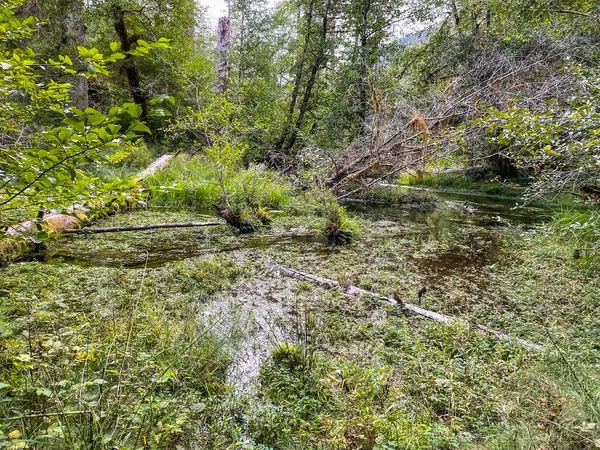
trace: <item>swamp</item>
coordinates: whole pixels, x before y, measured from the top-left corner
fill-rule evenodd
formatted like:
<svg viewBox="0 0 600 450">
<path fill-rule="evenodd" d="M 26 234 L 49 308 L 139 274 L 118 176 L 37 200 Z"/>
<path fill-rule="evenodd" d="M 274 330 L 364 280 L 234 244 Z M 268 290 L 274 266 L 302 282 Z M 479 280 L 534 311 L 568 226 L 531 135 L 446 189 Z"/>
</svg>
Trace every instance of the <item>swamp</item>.
<svg viewBox="0 0 600 450">
<path fill-rule="evenodd" d="M 583 450 L 600 448 L 600 82 L 600 11 L 596 2 L 583 0 L 454 1 L 326 0 L 233 0 L 225 4 L 188 0 L 13 0 L 0 2 L 0 289 L 0 449 L 175 450 L 423 450 L 434 449 L 521 450 Z"/>
</svg>

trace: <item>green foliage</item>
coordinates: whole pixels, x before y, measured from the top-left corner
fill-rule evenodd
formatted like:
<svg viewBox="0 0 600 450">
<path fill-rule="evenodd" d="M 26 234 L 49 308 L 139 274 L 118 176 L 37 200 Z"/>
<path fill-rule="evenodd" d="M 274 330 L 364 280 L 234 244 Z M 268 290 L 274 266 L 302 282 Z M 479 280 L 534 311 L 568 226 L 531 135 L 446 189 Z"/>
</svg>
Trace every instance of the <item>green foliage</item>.
<svg viewBox="0 0 600 450">
<path fill-rule="evenodd" d="M 560 237 L 563 240 L 573 249 L 573 257 L 590 270 L 592 271 L 596 270 L 600 264 L 600 212 L 595 209 L 573 209 L 560 212 L 555 215 L 550 225 L 553 234 Z"/>
<path fill-rule="evenodd" d="M 196 264 L 178 263 L 163 269 L 144 271 L 141 277 L 136 271 L 102 268 L 95 269 L 93 276 L 88 270 L 69 266 L 43 266 L 34 263 L 6 269 L 0 283 L 0 330 L 2 334 L 0 379 L 3 399 L 0 408 L 3 442 L 10 448 L 26 448 L 33 443 L 44 448 L 138 448 L 142 447 L 171 448 L 186 441 L 194 429 L 195 416 L 212 396 L 218 396 L 225 388 L 224 381 L 229 358 L 218 340 L 196 320 L 197 308 L 191 299 L 210 298 L 239 273 L 233 263 L 207 260 Z"/>
<path fill-rule="evenodd" d="M 582 189 L 599 184 L 600 180 L 597 176 L 598 164 L 596 150 L 599 143 L 600 125 L 594 105 L 597 101 L 598 91 L 596 87 L 598 76 L 595 72 L 585 71 L 580 67 L 572 67 L 568 69 L 576 74 L 579 88 L 577 92 L 578 96 L 571 101 L 569 105 L 549 105 L 542 113 L 525 108 L 513 108 L 501 111 L 496 109 L 489 111 L 485 118 L 476 121 L 476 125 L 486 127 L 490 140 L 504 148 L 507 155 L 519 163 L 521 167 L 531 167 L 538 173 L 539 181 L 533 188 L 533 194 L 549 192 L 570 192 L 574 189 Z"/>
<path fill-rule="evenodd" d="M 219 172 L 214 163 L 205 157 L 201 156 L 188 157 L 184 156 L 178 156 L 169 167 L 148 178 L 147 182 L 151 189 L 150 204 L 155 205 L 183 207 L 201 209 L 207 209 L 222 200 L 222 193 L 227 191 L 229 204 L 240 208 L 247 207 L 253 209 L 287 209 L 292 207 L 294 203 L 292 197 L 293 189 L 285 179 L 275 172 L 266 170 L 260 166 L 251 166 L 247 169 L 229 171 L 227 177 L 223 178 L 223 172 Z"/>
<path fill-rule="evenodd" d="M 131 189 L 136 183 L 131 179 L 102 182 L 88 169 L 107 163 L 120 144 L 150 131 L 140 119 L 141 107 L 133 102 L 110 108 L 107 114 L 90 107 L 83 110 L 74 107 L 69 96 L 72 84 L 44 80 L 38 67 L 45 67 L 32 49 L 15 40 L 30 36 L 35 30 L 36 21 L 32 18 L 18 19 L 15 15 L 16 4 L 0 8 L 0 44 L 3 50 L 0 66 L 5 74 L 0 82 L 1 103 L 0 137 L 6 146 L 0 157 L 0 223 L 13 222 L 23 216 L 31 218 L 41 211 L 66 209 L 74 203 L 87 204 L 94 208 L 102 207 L 106 202 L 132 200 Z M 95 48 L 78 47 L 79 59 L 74 62 L 69 56 L 60 56 L 57 60 L 49 59 L 49 65 L 68 75 L 80 74 L 77 64 L 86 66 L 85 78 L 94 79 L 99 74 L 108 75 L 108 66 L 126 57 L 119 50 L 119 44 L 111 45 L 111 53 L 105 56 Z M 166 42 L 160 40 L 156 43 L 145 45 L 147 49 L 166 46 Z"/>
<path fill-rule="evenodd" d="M 528 180 L 502 180 L 497 176 L 492 173 L 485 171 L 480 173 L 468 174 L 444 173 L 433 173 L 425 174 L 421 177 L 413 175 L 407 174 L 402 175 L 399 180 L 400 184 L 408 186 L 421 186 L 444 190 L 467 191 L 481 193 L 485 195 L 493 195 L 511 197 L 519 197 L 523 195 L 524 191 L 520 188 L 522 183 Z"/>
<path fill-rule="evenodd" d="M 316 215 L 323 218 L 318 222 L 317 227 L 332 245 L 342 245 L 349 244 L 360 236 L 361 230 L 359 223 L 356 220 L 349 218 L 345 207 L 339 205 L 336 198 L 330 191 L 322 190 L 315 190 L 307 194 L 311 200 L 311 205 Z"/>
<path fill-rule="evenodd" d="M 370 203 L 377 204 L 381 204 L 399 206 L 404 206 L 412 208 L 416 208 L 425 211 L 435 209 L 439 202 L 438 198 L 432 194 L 420 192 L 407 192 L 401 188 L 387 187 L 374 187 L 360 197 Z M 405 182 L 402 184 L 410 184 Z"/>
</svg>

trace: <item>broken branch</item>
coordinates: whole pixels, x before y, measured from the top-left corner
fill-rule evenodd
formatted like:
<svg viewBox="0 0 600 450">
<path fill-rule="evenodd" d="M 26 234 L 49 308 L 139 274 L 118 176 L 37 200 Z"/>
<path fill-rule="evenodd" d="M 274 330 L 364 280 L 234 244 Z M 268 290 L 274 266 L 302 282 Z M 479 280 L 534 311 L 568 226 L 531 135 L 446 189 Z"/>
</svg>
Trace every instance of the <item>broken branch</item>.
<svg viewBox="0 0 600 450">
<path fill-rule="evenodd" d="M 191 222 L 187 223 L 168 223 L 133 226 L 107 227 L 103 228 L 94 228 L 72 229 L 63 230 L 62 233 L 77 234 L 88 234 L 111 233 L 116 232 L 141 231 L 155 229 L 182 228 L 201 227 L 218 226 L 224 224 L 220 222 Z"/>
</svg>

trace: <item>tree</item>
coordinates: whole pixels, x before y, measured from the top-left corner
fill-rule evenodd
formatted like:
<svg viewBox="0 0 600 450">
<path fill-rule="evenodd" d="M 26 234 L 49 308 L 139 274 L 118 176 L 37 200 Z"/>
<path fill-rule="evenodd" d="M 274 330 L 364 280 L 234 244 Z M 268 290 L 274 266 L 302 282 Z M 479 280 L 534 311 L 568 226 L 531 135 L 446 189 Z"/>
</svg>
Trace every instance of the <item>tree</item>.
<svg viewBox="0 0 600 450">
<path fill-rule="evenodd" d="M 34 17 L 19 18 L 14 14 L 17 4 L 0 8 L 0 46 L 2 50 L 0 65 L 3 75 L 0 81 L 0 138 L 2 142 L 0 157 L 0 222 L 5 225 L 22 217 L 42 216 L 45 211 L 53 209 L 64 209 L 73 204 L 90 202 L 100 208 L 108 195 L 121 196 L 121 192 L 128 190 L 135 181 L 129 180 L 103 183 L 83 169 L 91 165 L 101 163 L 125 140 L 150 131 L 141 120 L 142 114 L 141 106 L 131 103 L 112 108 L 106 114 L 94 108 L 79 109 L 72 104 L 72 85 L 51 80 L 47 81 L 39 74 L 41 68 L 74 77 L 87 68 L 85 76 L 92 79 L 100 75 L 108 75 L 110 66 L 126 58 L 118 43 L 111 43 L 111 53 L 105 56 L 95 48 L 78 47 L 78 58 L 74 61 L 66 54 L 40 62 L 32 48 L 24 46 L 24 41 L 32 36 L 40 24 Z M 164 47 L 165 42 L 146 44 L 145 49 Z M 129 50 L 135 53 L 139 46 Z"/>
</svg>

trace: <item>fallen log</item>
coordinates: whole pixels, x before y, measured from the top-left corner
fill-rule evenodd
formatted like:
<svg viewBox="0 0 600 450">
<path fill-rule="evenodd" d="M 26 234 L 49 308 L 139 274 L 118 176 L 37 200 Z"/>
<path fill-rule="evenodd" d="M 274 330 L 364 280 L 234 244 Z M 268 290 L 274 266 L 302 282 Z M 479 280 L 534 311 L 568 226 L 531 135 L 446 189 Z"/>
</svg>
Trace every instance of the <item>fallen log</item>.
<svg viewBox="0 0 600 450">
<path fill-rule="evenodd" d="M 132 226 L 119 226 L 115 227 L 93 228 L 69 229 L 61 231 L 62 233 L 75 234 L 89 234 L 112 233 L 117 232 L 140 231 L 156 229 L 182 228 L 201 227 L 206 227 L 224 225 L 222 222 L 190 222 L 186 223 L 167 223 Z"/>
<path fill-rule="evenodd" d="M 319 277 L 289 268 L 285 267 L 280 267 L 280 273 L 285 276 L 305 281 L 309 281 L 323 287 L 330 289 L 336 287 L 340 287 L 345 294 L 351 296 L 361 296 L 365 295 L 377 298 L 379 301 L 393 305 L 404 311 L 424 317 L 442 323 L 460 323 L 473 328 L 483 333 L 488 334 L 498 339 L 508 340 L 517 343 L 530 350 L 543 351 L 544 347 L 540 345 L 518 338 L 510 336 L 508 334 L 492 329 L 480 324 L 473 324 L 463 319 L 449 316 L 425 309 L 413 304 L 400 302 L 392 298 L 386 297 L 376 293 L 371 292 L 355 286 L 348 286 L 334 280 Z"/>
<path fill-rule="evenodd" d="M 0 239 L 0 266 L 17 260 L 36 247 L 31 238 L 34 237 L 38 230 L 38 225 L 34 220 L 29 220 L 13 226 L 8 227 L 6 231 L 6 237 Z M 45 214 L 42 219 L 40 225 L 48 231 L 59 234 L 63 233 L 67 230 L 77 229 L 89 220 L 81 205 L 73 205 L 67 209 L 68 214 Z M 170 163 L 174 156 L 170 154 L 161 156 L 135 177 L 138 182 L 164 168 Z"/>
</svg>

